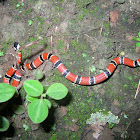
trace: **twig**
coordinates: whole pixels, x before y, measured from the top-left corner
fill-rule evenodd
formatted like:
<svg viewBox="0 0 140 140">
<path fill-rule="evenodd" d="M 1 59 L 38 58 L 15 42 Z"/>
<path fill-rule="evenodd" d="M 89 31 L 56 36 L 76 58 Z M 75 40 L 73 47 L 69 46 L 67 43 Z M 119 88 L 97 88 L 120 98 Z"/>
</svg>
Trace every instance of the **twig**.
<svg viewBox="0 0 140 140">
<path fill-rule="evenodd" d="M 26 45 L 20 49 L 20 51 L 34 44 L 37 44 L 41 39 L 42 41 L 42 37 L 39 37 L 39 39 Z"/>
<path fill-rule="evenodd" d="M 52 35 L 51 37 L 51 53 L 53 53 L 53 49 L 52 40 Z"/>
<path fill-rule="evenodd" d="M 90 35 L 84 34 L 86 36 L 92 40 L 96 41 L 99 45 L 100 44 L 98 40 L 96 39 L 98 38 L 92 37 L 88 36 Z M 93 38 L 94 38 L 94 39 L 93 40 Z"/>
<path fill-rule="evenodd" d="M 103 23 L 99 32 L 100 35 L 100 37 L 103 29 Z"/>
<path fill-rule="evenodd" d="M 138 85 L 134 99 L 136 99 L 137 96 L 140 90 L 140 79 Z"/>
<path fill-rule="evenodd" d="M 123 140 L 125 139 L 125 134 L 127 130 L 131 123 L 131 121 L 130 121 L 125 130 L 123 134 Z"/>
<path fill-rule="evenodd" d="M 84 136 L 88 134 L 92 129 L 89 129 L 81 138 L 80 140 L 81 140 L 85 137 Z"/>
</svg>

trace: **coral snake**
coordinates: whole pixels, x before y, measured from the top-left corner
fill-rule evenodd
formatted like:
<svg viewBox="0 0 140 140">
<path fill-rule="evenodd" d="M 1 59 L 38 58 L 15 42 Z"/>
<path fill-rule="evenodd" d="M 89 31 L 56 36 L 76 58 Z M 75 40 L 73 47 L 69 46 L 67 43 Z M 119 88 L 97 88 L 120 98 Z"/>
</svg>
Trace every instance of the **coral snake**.
<svg viewBox="0 0 140 140">
<path fill-rule="evenodd" d="M 32 62 L 30 63 L 26 63 L 22 65 L 21 64 L 22 57 L 21 52 L 19 52 L 16 59 L 17 59 L 17 62 L 16 62 L 19 68 L 18 69 L 16 65 L 14 65 L 9 69 L 5 75 L 4 79 L 3 77 L 3 82 L 9 84 L 12 77 L 13 76 L 12 86 L 13 86 L 17 87 L 19 84 L 21 79 L 22 73 L 23 73 L 27 70 L 25 69 L 31 70 L 35 69 L 41 65 L 45 60 L 50 60 L 62 75 L 67 79 L 76 84 L 85 85 L 92 85 L 100 83 L 109 78 L 112 74 L 118 65 L 125 65 L 131 67 L 136 67 L 140 66 L 140 57 L 139 59 L 135 61 L 125 57 L 115 57 L 109 64 L 107 68 L 103 72 L 98 75 L 91 77 L 84 77 L 76 75 L 70 72 L 64 65 L 60 59 L 56 56 L 50 53 L 44 53 L 42 54 L 38 57 Z M 17 50 L 21 47 L 19 45 L 16 41 L 14 44 L 14 49 Z"/>
</svg>

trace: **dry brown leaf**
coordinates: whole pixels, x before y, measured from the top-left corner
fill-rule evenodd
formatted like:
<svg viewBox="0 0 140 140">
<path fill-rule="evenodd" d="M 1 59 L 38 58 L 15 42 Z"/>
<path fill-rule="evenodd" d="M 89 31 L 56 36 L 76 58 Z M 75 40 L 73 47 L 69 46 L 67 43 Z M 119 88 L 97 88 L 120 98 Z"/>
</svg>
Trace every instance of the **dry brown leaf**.
<svg viewBox="0 0 140 140">
<path fill-rule="evenodd" d="M 66 130 L 70 130 L 74 132 L 77 132 L 79 130 L 79 126 L 77 125 L 66 125 L 65 128 Z"/>
<path fill-rule="evenodd" d="M 126 38 L 129 42 L 130 41 L 133 39 L 133 35 L 131 35 L 128 33 L 126 33 Z"/>
<path fill-rule="evenodd" d="M 110 21 L 113 23 L 117 22 L 119 15 L 117 11 L 115 10 L 114 10 L 110 12 Z"/>
<path fill-rule="evenodd" d="M 140 53 L 140 47 L 136 47 L 136 53 Z"/>
<path fill-rule="evenodd" d="M 119 106 L 119 102 L 116 100 L 114 100 L 112 104 L 116 106 Z"/>
<path fill-rule="evenodd" d="M 105 94 L 105 90 L 103 89 L 101 89 L 101 95 L 104 96 Z"/>
<path fill-rule="evenodd" d="M 91 127 L 92 125 L 92 130 L 96 131 L 93 133 L 93 137 L 96 139 L 98 139 L 98 138 L 100 135 L 102 130 L 104 129 L 103 126 L 102 126 L 99 124 L 92 124 Z M 104 123 L 104 125 L 105 125 L 105 124 Z"/>
<path fill-rule="evenodd" d="M 61 113 L 60 116 L 62 117 L 66 115 L 67 115 L 67 108 L 68 107 L 62 106 L 60 108 Z"/>
</svg>

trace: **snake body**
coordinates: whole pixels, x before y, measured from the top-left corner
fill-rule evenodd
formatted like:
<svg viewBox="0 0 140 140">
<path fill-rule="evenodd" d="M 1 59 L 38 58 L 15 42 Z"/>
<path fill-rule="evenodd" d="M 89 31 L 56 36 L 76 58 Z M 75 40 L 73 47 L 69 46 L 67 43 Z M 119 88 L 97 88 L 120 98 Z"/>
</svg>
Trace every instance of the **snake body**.
<svg viewBox="0 0 140 140">
<path fill-rule="evenodd" d="M 96 75 L 92 77 L 84 77 L 76 75 L 71 72 L 66 68 L 62 62 L 57 56 L 50 53 L 44 53 L 42 54 L 38 57 L 32 62 L 30 63 L 26 63 L 22 65 L 20 65 L 22 59 L 21 53 L 18 54 L 17 64 L 21 66 L 20 67 L 20 71 L 18 68 L 17 70 L 14 64 L 10 69 L 9 69 L 5 75 L 4 79 L 3 77 L 3 82 L 9 84 L 10 82 L 11 77 L 13 76 L 13 80 L 12 85 L 13 86 L 17 87 L 19 85 L 21 78 L 22 75 L 21 70 L 23 73 L 27 70 L 25 69 L 32 70 L 33 70 L 37 68 L 46 60 L 50 60 L 62 75 L 67 79 L 72 82 L 76 84 L 83 85 L 94 85 L 102 82 L 109 78 L 113 73 L 118 65 L 125 65 L 131 67 L 135 67 L 133 68 L 140 66 L 140 57 L 139 59 L 135 61 L 125 57 L 115 57 L 109 64 L 107 68 L 103 72 L 98 75 Z"/>
</svg>

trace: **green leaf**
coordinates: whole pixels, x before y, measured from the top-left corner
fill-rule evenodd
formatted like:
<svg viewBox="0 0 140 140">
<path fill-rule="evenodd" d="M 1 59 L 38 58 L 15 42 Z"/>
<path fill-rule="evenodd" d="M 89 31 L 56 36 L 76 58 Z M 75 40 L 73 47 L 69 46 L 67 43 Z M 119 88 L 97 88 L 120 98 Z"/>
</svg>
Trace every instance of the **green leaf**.
<svg viewBox="0 0 140 140">
<path fill-rule="evenodd" d="M 140 42 L 137 42 L 136 45 L 138 47 L 140 47 Z"/>
<path fill-rule="evenodd" d="M 23 127 L 25 130 L 26 131 L 30 130 L 30 127 L 28 125 L 24 124 L 23 123 Z"/>
<path fill-rule="evenodd" d="M 51 108 L 51 103 L 48 99 L 44 99 L 44 100 L 46 103 L 49 109 Z"/>
<path fill-rule="evenodd" d="M 24 113 L 25 111 L 25 107 L 21 105 L 13 105 L 13 107 L 12 108 L 14 113 L 19 115 Z"/>
<path fill-rule="evenodd" d="M 113 123 L 109 123 L 109 128 L 112 128 L 116 126 L 117 125 Z"/>
<path fill-rule="evenodd" d="M 33 97 L 29 95 L 27 95 L 26 98 L 29 102 L 31 102 L 35 100 L 39 100 L 38 99 L 37 97 Z"/>
<path fill-rule="evenodd" d="M 55 131 L 56 129 L 56 124 L 55 124 L 50 128 Z"/>
<path fill-rule="evenodd" d="M 43 78 L 43 72 L 40 70 L 35 70 L 34 73 L 34 78 L 38 80 Z"/>
<path fill-rule="evenodd" d="M 24 6 L 24 3 L 21 3 L 22 6 Z"/>
<path fill-rule="evenodd" d="M 140 38 L 136 38 L 137 41 L 140 41 Z"/>
<path fill-rule="evenodd" d="M 95 66 L 92 66 L 89 68 L 91 72 L 95 72 L 96 70 Z"/>
<path fill-rule="evenodd" d="M 28 114 L 31 120 L 35 123 L 41 123 L 42 122 L 47 118 L 48 114 L 48 108 L 45 101 L 43 99 L 40 99 L 36 100 L 30 103 L 28 109 Z"/>
<path fill-rule="evenodd" d="M 139 38 L 140 36 L 140 31 L 138 34 Z"/>
<path fill-rule="evenodd" d="M 124 118 L 128 118 L 129 117 L 125 114 L 124 113 Z"/>
<path fill-rule="evenodd" d="M 4 52 L 0 51 L 0 56 L 4 56 Z"/>
<path fill-rule="evenodd" d="M 51 85 L 48 89 L 46 93 L 48 96 L 56 100 L 58 100 L 62 99 L 67 95 L 68 91 L 68 90 L 63 84 L 59 83 L 54 83 L 56 84 Z"/>
<path fill-rule="evenodd" d="M 42 97 L 46 98 L 46 94 L 44 94 L 46 93 L 42 94 Z"/>
<path fill-rule="evenodd" d="M 17 4 L 16 6 L 17 8 L 20 7 L 20 4 Z"/>
<path fill-rule="evenodd" d="M 10 100 L 14 95 L 15 93 L 15 88 L 12 86 L 8 84 L 4 83 L 0 83 L 0 103 Z"/>
<path fill-rule="evenodd" d="M 34 23 L 32 22 L 34 21 L 30 20 L 28 22 L 30 26 Z"/>
<path fill-rule="evenodd" d="M 9 123 L 8 119 L 3 116 L 0 116 L 0 132 L 6 131 L 9 127 Z"/>
<path fill-rule="evenodd" d="M 133 39 L 134 40 L 138 39 L 134 36 Z"/>
<path fill-rule="evenodd" d="M 83 53 L 82 54 L 83 57 L 87 57 L 87 54 Z"/>
<path fill-rule="evenodd" d="M 43 87 L 41 83 L 39 81 L 35 80 L 29 80 L 25 81 L 23 85 L 25 90 L 26 91 L 28 95 L 35 97 L 36 97 L 40 96 L 43 92 Z"/>
</svg>

